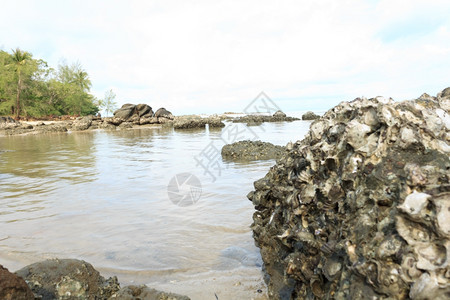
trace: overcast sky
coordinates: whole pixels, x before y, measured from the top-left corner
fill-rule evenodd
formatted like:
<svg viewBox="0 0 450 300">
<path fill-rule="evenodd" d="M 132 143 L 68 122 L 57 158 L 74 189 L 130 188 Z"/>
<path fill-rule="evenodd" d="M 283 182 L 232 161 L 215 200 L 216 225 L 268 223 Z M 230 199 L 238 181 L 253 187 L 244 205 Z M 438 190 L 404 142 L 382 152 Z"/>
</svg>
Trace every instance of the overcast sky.
<svg viewBox="0 0 450 300">
<path fill-rule="evenodd" d="M 359 96 L 390 96 L 396 100 L 411 99 L 425 92 L 433 95 L 450 85 L 450 1 L 420 1 L 410 0 L 364 1 L 360 0 L 234 1 L 105 1 L 96 0 L 80 1 L 43 0 L 39 1 L 0 1 L 0 48 L 8 52 L 17 47 L 32 53 L 35 58 L 42 58 L 55 68 L 63 58 L 70 63 L 78 60 L 91 77 L 93 94 L 101 98 L 109 88 L 117 94 L 117 103 L 147 103 L 155 109 L 164 106 L 175 114 L 194 113 L 220 113 L 226 111 L 242 111 L 262 90 L 285 111 L 326 110 L 343 100 L 351 100 Z"/>
</svg>

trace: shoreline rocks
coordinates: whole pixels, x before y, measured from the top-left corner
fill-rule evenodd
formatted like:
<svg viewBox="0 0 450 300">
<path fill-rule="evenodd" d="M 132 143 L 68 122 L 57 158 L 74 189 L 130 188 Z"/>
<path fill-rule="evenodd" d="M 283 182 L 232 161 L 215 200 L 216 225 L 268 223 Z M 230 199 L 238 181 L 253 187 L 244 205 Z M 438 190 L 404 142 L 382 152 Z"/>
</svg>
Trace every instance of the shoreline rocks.
<svg viewBox="0 0 450 300">
<path fill-rule="evenodd" d="M 151 107 L 146 104 L 124 104 L 122 107 L 115 111 L 113 117 L 85 116 L 81 117 L 65 116 L 58 117 L 44 118 L 46 122 L 40 121 L 16 121 L 10 117 L 0 117 L 0 136 L 44 133 L 55 132 L 80 131 L 99 129 L 108 130 L 118 130 L 134 128 L 141 128 L 141 126 L 155 125 L 172 126 L 177 130 L 186 129 L 197 129 L 205 128 L 207 124 L 210 129 L 225 127 L 224 119 L 236 123 L 247 123 L 248 126 L 258 126 L 265 122 L 291 122 L 301 119 L 286 116 L 282 111 L 275 112 L 272 116 L 258 115 L 250 115 L 234 118 L 224 115 L 213 115 L 206 117 L 198 115 L 193 115 L 175 116 L 169 111 L 164 108 L 160 108 L 154 114 Z"/>
<path fill-rule="evenodd" d="M 44 300 L 63 299 L 95 299 L 150 300 L 170 299 L 174 300 L 189 300 L 189 297 L 181 295 L 159 291 L 148 287 L 144 285 L 140 286 L 134 286 L 132 285 L 121 288 L 116 276 L 106 279 L 90 264 L 82 260 L 70 259 L 50 259 L 29 265 L 19 270 L 13 274 L 6 269 L 0 266 L 0 299 L 29 300 L 40 299 Z"/>
<path fill-rule="evenodd" d="M 223 160 L 236 160 L 240 161 L 245 160 L 245 161 L 260 160 L 279 159 L 286 151 L 285 147 L 280 146 L 271 144 L 271 143 L 259 141 L 251 141 L 247 140 L 245 141 L 241 141 L 226 145 L 222 147 L 221 153 Z"/>
<path fill-rule="evenodd" d="M 260 248 L 268 280 L 269 298 L 274 299 L 448 299 L 450 292 L 450 177 L 450 118 L 448 108 L 450 89 L 446 89 L 436 97 L 422 96 L 416 100 L 397 102 L 379 97 L 370 99 L 358 98 L 353 101 L 340 103 L 311 124 L 309 132 L 303 140 L 289 146 L 287 152 L 265 176 L 254 183 L 254 190 L 247 195 L 255 207 L 252 228 L 256 245 Z"/>
</svg>

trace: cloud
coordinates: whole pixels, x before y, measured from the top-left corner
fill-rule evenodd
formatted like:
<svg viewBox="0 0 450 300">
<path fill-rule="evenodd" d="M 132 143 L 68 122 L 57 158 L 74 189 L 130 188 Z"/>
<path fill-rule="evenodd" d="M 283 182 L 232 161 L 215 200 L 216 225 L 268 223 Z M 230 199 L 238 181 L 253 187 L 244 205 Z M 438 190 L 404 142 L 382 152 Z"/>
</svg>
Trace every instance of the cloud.
<svg viewBox="0 0 450 300">
<path fill-rule="evenodd" d="M 317 104 L 319 109 L 326 109 L 342 100 L 349 100 L 362 95 L 370 96 L 383 95 L 399 99 L 415 97 L 424 92 L 434 94 L 448 85 L 450 57 L 450 21 L 445 13 L 450 7 L 447 1 L 285 1 L 275 3 L 271 1 L 98 1 L 21 1 L 20 6 L 12 1 L 4 4 L 7 11 L 21 11 L 21 17 L 11 13 L 0 21 L 0 36 L 6 50 L 18 46 L 30 51 L 55 66 L 62 57 L 70 61 L 79 60 L 91 76 L 94 93 L 101 98 L 107 89 L 113 88 L 120 103 L 131 102 L 144 102 L 156 107 L 164 106 L 177 113 L 216 112 L 243 109 L 262 89 L 285 110 L 299 110 Z"/>
</svg>

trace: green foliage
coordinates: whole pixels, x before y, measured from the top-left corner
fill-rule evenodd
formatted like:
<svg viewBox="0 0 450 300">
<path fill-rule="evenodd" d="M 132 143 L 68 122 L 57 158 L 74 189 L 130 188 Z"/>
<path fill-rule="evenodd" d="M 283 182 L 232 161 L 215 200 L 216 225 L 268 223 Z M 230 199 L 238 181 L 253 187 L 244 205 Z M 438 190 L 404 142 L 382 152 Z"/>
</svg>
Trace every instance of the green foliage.
<svg viewBox="0 0 450 300">
<path fill-rule="evenodd" d="M 72 65 L 64 64 L 59 65 L 57 71 L 49 67 L 45 61 L 38 59 L 33 59 L 32 55 L 28 52 L 17 49 L 10 54 L 0 50 L 0 115 L 9 115 L 38 117 L 52 115 L 86 115 L 95 114 L 99 111 L 97 101 L 94 96 L 90 94 L 91 82 L 88 74 L 81 66 L 78 62 Z"/>
</svg>

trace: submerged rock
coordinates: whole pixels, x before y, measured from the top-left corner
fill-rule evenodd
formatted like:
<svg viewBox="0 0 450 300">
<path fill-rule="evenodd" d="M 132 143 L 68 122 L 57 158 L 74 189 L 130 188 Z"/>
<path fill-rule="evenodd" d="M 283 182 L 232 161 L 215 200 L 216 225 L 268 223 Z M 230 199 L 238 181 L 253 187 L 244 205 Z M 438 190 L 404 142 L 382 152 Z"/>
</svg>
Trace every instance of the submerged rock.
<svg viewBox="0 0 450 300">
<path fill-rule="evenodd" d="M 223 146 L 221 152 L 223 159 L 234 160 L 259 160 L 278 159 L 286 152 L 285 147 L 280 146 L 271 144 L 271 143 L 259 141 L 251 141 L 247 140 L 237 142 Z"/>
<path fill-rule="evenodd" d="M 256 207 L 252 227 L 255 241 L 260 249 L 268 277 L 269 296 L 274 299 L 448 299 L 450 295 L 450 173 L 450 126 L 448 110 L 443 105 L 446 92 L 434 97 L 422 97 L 416 100 L 397 103 L 381 97 L 343 102 L 329 111 L 321 118 L 313 122 L 305 139 L 292 145 L 287 153 L 270 170 L 265 177 L 254 183 L 255 189 L 247 195 Z"/>
<path fill-rule="evenodd" d="M 302 115 L 302 120 L 315 120 L 320 118 L 320 116 L 311 111 L 310 111 L 306 112 L 306 113 Z"/>
<path fill-rule="evenodd" d="M 34 296 L 31 290 L 26 283 L 22 278 L 10 272 L 0 264 L 0 299 L 7 300 L 35 300 Z"/>
<path fill-rule="evenodd" d="M 186 296 L 181 295 L 172 293 L 168 293 L 156 290 L 148 287 L 144 285 L 138 286 L 131 285 L 123 288 L 111 296 L 110 300 L 118 299 L 123 300 L 190 300 L 190 298 Z"/>
<path fill-rule="evenodd" d="M 43 300 L 58 299 L 107 299 L 113 294 L 119 290 L 119 285 L 116 277 L 105 279 L 88 262 L 72 259 L 53 259 L 32 264 L 21 269 L 15 273 L 24 279 L 31 288 L 34 293 Z"/>
</svg>

